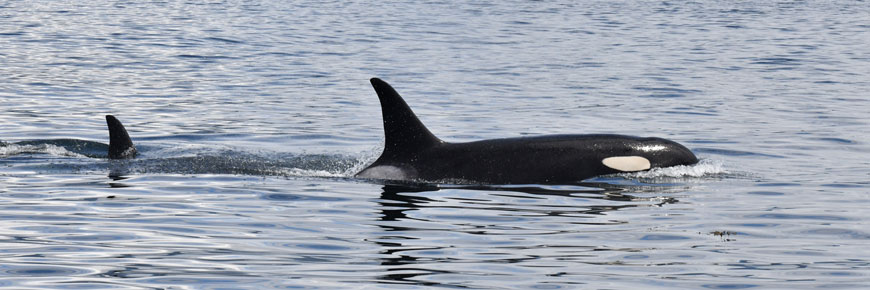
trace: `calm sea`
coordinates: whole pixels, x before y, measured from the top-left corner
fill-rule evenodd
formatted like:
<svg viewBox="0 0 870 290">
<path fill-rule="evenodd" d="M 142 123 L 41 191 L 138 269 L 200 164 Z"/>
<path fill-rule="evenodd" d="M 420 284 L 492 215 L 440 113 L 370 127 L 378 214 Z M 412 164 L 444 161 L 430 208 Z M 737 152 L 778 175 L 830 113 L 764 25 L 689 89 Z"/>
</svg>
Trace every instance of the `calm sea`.
<svg viewBox="0 0 870 290">
<path fill-rule="evenodd" d="M 174 289 L 397 288 L 648 289 L 700 288 L 863 289 L 870 287 L 870 100 L 870 5 L 862 1 L 415 1 L 388 3 L 339 1 L 51 1 L 0 1 L 0 230 L 0 287 L 19 289 Z M 604 133 L 663 137 L 685 144 L 702 159 L 700 165 L 589 179 L 577 184 L 499 186 L 395 184 L 355 179 L 351 176 L 379 155 L 383 142 L 380 106 L 367 80 L 373 76 L 391 82 L 435 134 L 448 141 L 555 134 Z M 104 158 L 107 113 L 123 121 L 141 153 L 136 160 L 110 161 Z"/>
</svg>

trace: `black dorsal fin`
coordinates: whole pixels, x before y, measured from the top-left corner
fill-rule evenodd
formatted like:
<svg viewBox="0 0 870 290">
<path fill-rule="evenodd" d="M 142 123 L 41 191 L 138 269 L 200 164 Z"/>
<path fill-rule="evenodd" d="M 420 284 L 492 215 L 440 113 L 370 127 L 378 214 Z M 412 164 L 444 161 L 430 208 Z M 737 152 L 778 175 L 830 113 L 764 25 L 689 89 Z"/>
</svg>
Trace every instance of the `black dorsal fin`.
<svg viewBox="0 0 870 290">
<path fill-rule="evenodd" d="M 378 96 L 381 104 L 385 136 L 385 143 L 383 157 L 388 156 L 390 157 L 414 152 L 443 143 L 440 139 L 433 135 L 418 118 L 402 98 L 389 84 L 378 78 L 372 78 L 370 81 Z"/>
<path fill-rule="evenodd" d="M 120 121 L 112 115 L 106 115 L 106 119 L 109 131 L 110 139 L 108 154 L 108 159 L 119 159 L 132 158 L 136 156 L 137 152 L 126 130 Z"/>
</svg>

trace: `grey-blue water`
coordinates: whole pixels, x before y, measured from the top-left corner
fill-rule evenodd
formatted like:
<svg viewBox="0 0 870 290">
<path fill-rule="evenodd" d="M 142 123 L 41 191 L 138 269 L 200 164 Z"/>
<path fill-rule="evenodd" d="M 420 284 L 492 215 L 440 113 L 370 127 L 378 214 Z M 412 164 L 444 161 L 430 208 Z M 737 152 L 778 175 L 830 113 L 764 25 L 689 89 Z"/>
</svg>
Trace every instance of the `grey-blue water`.
<svg viewBox="0 0 870 290">
<path fill-rule="evenodd" d="M 19 289 L 140 289 L 407 288 L 411 287 L 571 289 L 776 288 L 837 289 L 870 287 L 870 125 L 870 4 L 859 1 L 710 1 L 690 2 L 626 1 L 469 1 L 370 3 L 303 1 L 36 1 L 0 1 L 0 156 L 0 287 Z M 449 142 L 547 134 L 608 133 L 663 137 L 685 144 L 702 159 L 700 165 L 589 179 L 576 184 L 497 186 L 418 184 L 392 185 L 351 176 L 378 156 L 383 144 L 380 106 L 367 80 L 373 76 L 390 81 L 435 134 Z M 126 125 L 141 154 L 136 160 L 112 161 L 102 158 L 108 141 L 105 114 L 114 114 Z"/>
</svg>

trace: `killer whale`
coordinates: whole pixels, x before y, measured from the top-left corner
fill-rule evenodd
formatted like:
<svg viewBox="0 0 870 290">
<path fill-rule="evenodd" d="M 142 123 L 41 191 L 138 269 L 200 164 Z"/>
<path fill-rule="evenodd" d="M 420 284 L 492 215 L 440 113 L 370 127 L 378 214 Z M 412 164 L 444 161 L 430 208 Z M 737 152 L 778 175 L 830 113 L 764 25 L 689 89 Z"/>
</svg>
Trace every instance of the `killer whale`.
<svg viewBox="0 0 870 290">
<path fill-rule="evenodd" d="M 122 123 L 115 117 L 111 115 L 105 115 L 110 137 L 109 139 L 108 158 L 111 159 L 125 159 L 134 158 L 138 153 L 128 133 Z"/>
<path fill-rule="evenodd" d="M 126 159 L 136 157 L 138 153 L 126 129 L 118 119 L 111 115 L 105 115 L 106 120 L 109 132 L 109 144 L 87 140 L 75 139 L 56 139 L 30 140 L 8 143 L 0 141 L 0 147 L 13 146 L 11 145 L 24 146 L 41 146 L 48 145 L 61 147 L 69 151 L 93 158 Z M 29 149 L 24 149 L 26 153 Z"/>
<path fill-rule="evenodd" d="M 461 143 L 446 142 L 433 135 L 418 118 L 399 94 L 387 82 L 373 77 L 370 81 L 379 98 L 382 111 L 385 140 L 383 152 L 374 162 L 356 174 L 354 177 L 372 179 L 431 182 L 448 182 L 494 184 L 573 184 L 592 177 L 623 172 L 645 171 L 653 168 L 695 164 L 699 159 L 683 145 L 667 139 L 652 137 L 639 137 L 610 134 L 562 135 L 495 139 Z"/>
</svg>

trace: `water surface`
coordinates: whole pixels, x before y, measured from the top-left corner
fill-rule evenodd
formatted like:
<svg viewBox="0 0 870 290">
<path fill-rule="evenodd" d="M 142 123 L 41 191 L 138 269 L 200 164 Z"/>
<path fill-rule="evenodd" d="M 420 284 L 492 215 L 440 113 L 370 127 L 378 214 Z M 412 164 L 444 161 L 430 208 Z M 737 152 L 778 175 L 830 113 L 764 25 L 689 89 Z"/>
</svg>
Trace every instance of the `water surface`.
<svg viewBox="0 0 870 290">
<path fill-rule="evenodd" d="M 397 288 L 431 286 L 466 288 L 670 289 L 677 288 L 866 288 L 870 283 L 867 219 L 869 177 L 868 94 L 870 90 L 870 28 L 866 3 L 845 1 L 757 3 L 715 2 L 412 2 L 387 3 L 303 2 L 87 2 L 30 1 L 0 3 L 0 188 L 0 287 L 23 289 L 96 288 L 122 289 L 313 288 Z M 351 178 L 354 173 L 378 156 L 383 140 L 379 105 L 367 79 L 378 76 L 393 84 L 433 133 L 450 142 L 547 134 L 606 133 L 663 137 L 685 144 L 703 160 L 699 165 L 592 179 L 568 185 L 485 186 L 440 184 L 392 184 Z M 110 161 L 101 154 L 109 138 L 103 118 L 108 113 L 123 121 L 141 152 L 136 160 Z"/>
</svg>

